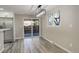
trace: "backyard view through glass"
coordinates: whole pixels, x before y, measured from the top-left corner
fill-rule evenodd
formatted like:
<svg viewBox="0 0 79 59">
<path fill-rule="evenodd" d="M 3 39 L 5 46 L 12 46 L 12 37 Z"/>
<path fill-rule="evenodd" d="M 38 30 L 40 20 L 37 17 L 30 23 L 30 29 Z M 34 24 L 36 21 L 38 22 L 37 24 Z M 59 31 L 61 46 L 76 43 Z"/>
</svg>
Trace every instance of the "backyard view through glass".
<svg viewBox="0 0 79 59">
<path fill-rule="evenodd" d="M 25 37 L 36 36 L 40 35 L 39 34 L 39 20 L 38 19 L 34 19 L 32 20 L 24 20 L 24 33 Z"/>
</svg>

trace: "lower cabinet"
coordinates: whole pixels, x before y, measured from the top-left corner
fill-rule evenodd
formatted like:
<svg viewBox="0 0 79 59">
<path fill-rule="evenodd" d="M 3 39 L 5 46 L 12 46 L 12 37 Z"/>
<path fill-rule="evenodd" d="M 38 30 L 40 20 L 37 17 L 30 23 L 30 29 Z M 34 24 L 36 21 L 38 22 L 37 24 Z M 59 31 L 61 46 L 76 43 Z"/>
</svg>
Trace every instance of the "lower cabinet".
<svg viewBox="0 0 79 59">
<path fill-rule="evenodd" d="M 0 31 L 0 54 L 4 49 L 4 35 L 3 31 Z"/>
</svg>

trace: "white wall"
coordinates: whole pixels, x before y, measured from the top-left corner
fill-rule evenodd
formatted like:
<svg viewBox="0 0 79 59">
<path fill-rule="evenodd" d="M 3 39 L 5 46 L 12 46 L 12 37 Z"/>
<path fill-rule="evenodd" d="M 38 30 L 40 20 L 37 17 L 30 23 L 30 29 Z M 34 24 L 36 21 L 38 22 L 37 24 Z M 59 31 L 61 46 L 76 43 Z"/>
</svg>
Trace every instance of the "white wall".
<svg viewBox="0 0 79 59">
<path fill-rule="evenodd" d="M 22 39 L 23 37 L 23 16 L 17 15 L 15 15 L 15 39 Z"/>
<path fill-rule="evenodd" d="M 60 14 L 61 26 L 57 28 L 55 27 L 50 27 L 46 26 L 49 25 L 47 23 L 48 19 L 48 15 L 46 15 L 43 17 L 42 17 L 41 21 L 42 19 L 42 37 L 46 38 L 50 41 L 54 41 L 56 43 L 60 45 L 66 49 L 72 52 L 79 52 L 79 45 L 78 47 L 79 43 L 79 6 L 56 6 L 56 7 L 51 9 L 49 12 L 52 11 L 52 12 L 56 10 L 57 9 L 61 10 L 60 11 Z"/>
<path fill-rule="evenodd" d="M 17 15 L 19 14 L 15 15 L 15 39 L 23 39 L 24 37 L 24 19 L 28 19 L 33 18 L 33 16 L 21 15 Z"/>
</svg>

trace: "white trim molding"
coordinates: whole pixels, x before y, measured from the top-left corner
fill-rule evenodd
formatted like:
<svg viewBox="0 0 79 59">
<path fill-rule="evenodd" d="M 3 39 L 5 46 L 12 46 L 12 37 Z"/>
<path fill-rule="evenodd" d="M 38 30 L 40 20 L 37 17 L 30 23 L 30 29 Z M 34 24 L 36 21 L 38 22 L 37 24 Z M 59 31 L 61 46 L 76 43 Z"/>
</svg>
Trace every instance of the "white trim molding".
<svg viewBox="0 0 79 59">
<path fill-rule="evenodd" d="M 54 44 L 54 41 L 49 40 L 45 37 L 42 36 L 42 38 L 46 40 L 52 44 Z"/>
<path fill-rule="evenodd" d="M 52 44 L 53 44 L 60 48 L 69 53 L 73 53 L 71 51 L 65 48 L 59 44 L 53 41 L 49 40 L 45 37 L 42 36 L 42 38 L 46 40 Z"/>
<path fill-rule="evenodd" d="M 73 53 L 71 51 L 63 47 L 59 44 L 55 42 L 54 44 L 65 51 L 69 53 Z"/>
<path fill-rule="evenodd" d="M 23 37 L 16 37 L 15 40 L 24 39 Z"/>
</svg>

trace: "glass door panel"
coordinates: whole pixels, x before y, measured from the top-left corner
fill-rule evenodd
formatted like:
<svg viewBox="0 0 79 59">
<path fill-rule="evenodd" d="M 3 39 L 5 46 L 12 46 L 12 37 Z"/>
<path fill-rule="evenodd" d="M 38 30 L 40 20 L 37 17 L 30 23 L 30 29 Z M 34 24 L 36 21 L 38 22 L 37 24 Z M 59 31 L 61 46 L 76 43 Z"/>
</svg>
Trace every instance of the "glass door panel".
<svg viewBox="0 0 79 59">
<path fill-rule="evenodd" d="M 33 19 L 33 36 L 39 36 L 39 19 Z"/>
<path fill-rule="evenodd" d="M 24 36 L 27 37 L 31 37 L 31 33 L 32 27 L 32 21 L 30 20 L 24 20 Z"/>
</svg>

